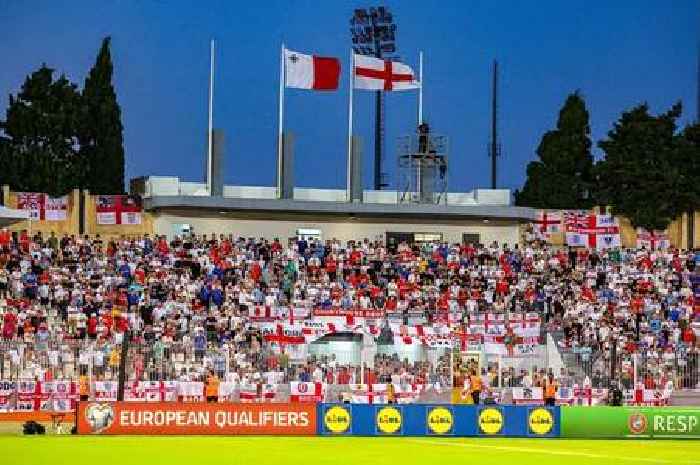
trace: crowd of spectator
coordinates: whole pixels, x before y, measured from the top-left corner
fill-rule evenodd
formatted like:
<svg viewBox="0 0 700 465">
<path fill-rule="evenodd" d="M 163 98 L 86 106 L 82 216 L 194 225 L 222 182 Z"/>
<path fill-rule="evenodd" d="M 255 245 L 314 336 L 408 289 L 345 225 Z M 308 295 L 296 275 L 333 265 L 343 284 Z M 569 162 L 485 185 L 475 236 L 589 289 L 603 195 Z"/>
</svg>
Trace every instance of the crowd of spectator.
<svg viewBox="0 0 700 465">
<path fill-rule="evenodd" d="M 167 238 L 146 236 L 122 240 L 72 236 L 10 234 L 0 231 L 0 315 L 2 343 L 1 376 L 76 377 L 88 370 L 97 379 L 115 379 L 122 359 L 131 379 L 203 379 L 210 370 L 229 380 L 260 380 L 276 372 L 280 379 L 340 383 L 401 380 L 412 383 L 450 383 L 450 363 L 443 357 L 435 363 L 406 361 L 397 356 L 379 356 L 361 376 L 359 368 L 338 363 L 332 356 L 308 356 L 301 360 L 267 340 L 254 320 L 255 310 L 307 308 L 303 318 L 313 319 L 313 308 L 379 311 L 374 323 L 382 327 L 389 315 L 407 325 L 449 324 L 456 335 L 480 314 L 539 313 L 546 333 L 553 336 L 570 367 L 555 375 L 565 381 L 578 373 L 593 383 L 604 383 L 615 366 L 614 375 L 628 382 L 639 369 L 645 384 L 661 384 L 671 377 L 685 387 L 697 382 L 699 342 L 700 307 L 690 279 L 700 268 L 700 253 L 680 250 L 613 249 L 603 251 L 557 248 L 539 242 L 525 245 L 422 243 L 385 244 L 382 240 L 363 239 L 345 244 L 337 240 L 271 240 L 239 237 L 229 234 Z M 482 367 L 493 383 L 524 384 L 545 373 L 502 368 L 499 373 L 492 365 Z M 121 351 L 127 336 L 130 349 Z M 696 378 L 682 378 L 692 372 Z"/>
</svg>

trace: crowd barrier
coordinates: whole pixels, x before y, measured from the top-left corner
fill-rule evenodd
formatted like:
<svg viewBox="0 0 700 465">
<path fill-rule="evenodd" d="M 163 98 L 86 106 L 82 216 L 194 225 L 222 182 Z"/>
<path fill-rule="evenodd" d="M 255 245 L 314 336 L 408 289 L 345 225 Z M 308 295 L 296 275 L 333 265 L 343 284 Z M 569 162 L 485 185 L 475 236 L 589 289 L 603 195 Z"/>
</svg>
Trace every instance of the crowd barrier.
<svg viewBox="0 0 700 465">
<path fill-rule="evenodd" d="M 76 413 L 79 434 L 154 435 L 278 435 L 365 436 L 412 436 L 586 438 L 624 439 L 687 438 L 700 439 L 700 408 L 600 407 L 564 407 L 434 404 L 383 405 L 322 403 L 288 403 L 270 404 L 147 402 L 81 402 Z"/>
</svg>

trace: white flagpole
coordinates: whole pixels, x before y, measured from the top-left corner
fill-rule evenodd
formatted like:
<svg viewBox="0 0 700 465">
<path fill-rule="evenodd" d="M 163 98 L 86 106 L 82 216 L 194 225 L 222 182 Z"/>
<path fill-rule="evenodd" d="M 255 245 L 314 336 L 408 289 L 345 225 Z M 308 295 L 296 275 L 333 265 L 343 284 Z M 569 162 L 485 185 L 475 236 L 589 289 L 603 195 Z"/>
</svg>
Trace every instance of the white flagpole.
<svg viewBox="0 0 700 465">
<path fill-rule="evenodd" d="M 420 84 L 418 96 L 418 125 L 421 125 L 423 122 L 423 53 L 421 50 L 419 53 L 419 76 Z"/>
<path fill-rule="evenodd" d="M 281 186 L 282 188 L 282 170 L 283 148 L 283 136 L 284 114 L 284 93 L 286 77 L 285 70 L 285 46 L 283 42 L 281 46 L 280 65 L 279 99 L 279 113 L 278 117 L 279 121 L 278 132 L 278 152 L 277 175 L 277 197 L 282 198 Z"/>
<path fill-rule="evenodd" d="M 208 131 L 208 147 L 207 170 L 207 189 L 210 196 L 212 192 L 212 178 L 213 174 L 212 169 L 213 153 L 212 155 L 213 121 L 213 103 L 214 81 L 214 64 L 215 44 L 214 39 L 211 39 L 210 46 L 210 68 L 209 91 Z"/>
<path fill-rule="evenodd" d="M 350 78 L 349 82 L 350 86 L 349 90 L 348 131 L 348 144 L 347 167 L 347 201 L 352 202 L 351 193 L 351 182 L 352 160 L 352 148 L 353 126 L 353 99 L 354 77 L 354 52 L 351 48 L 351 55 Z"/>
</svg>

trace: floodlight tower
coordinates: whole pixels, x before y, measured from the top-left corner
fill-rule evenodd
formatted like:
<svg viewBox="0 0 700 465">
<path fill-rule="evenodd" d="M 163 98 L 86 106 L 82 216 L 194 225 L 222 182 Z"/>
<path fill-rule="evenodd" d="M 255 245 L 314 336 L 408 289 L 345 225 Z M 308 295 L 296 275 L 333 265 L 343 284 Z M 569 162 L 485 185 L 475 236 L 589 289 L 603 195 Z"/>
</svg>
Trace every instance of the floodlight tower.
<svg viewBox="0 0 700 465">
<path fill-rule="evenodd" d="M 396 26 L 393 22 L 393 16 L 385 6 L 355 9 L 350 22 L 350 30 L 352 37 L 353 51 L 358 54 L 374 56 L 378 58 L 389 59 L 395 59 L 396 46 L 395 42 Z M 384 95 L 383 91 L 376 91 L 375 127 L 374 187 L 375 190 L 380 190 L 388 185 L 385 181 L 385 174 L 382 169 L 384 141 Z"/>
</svg>

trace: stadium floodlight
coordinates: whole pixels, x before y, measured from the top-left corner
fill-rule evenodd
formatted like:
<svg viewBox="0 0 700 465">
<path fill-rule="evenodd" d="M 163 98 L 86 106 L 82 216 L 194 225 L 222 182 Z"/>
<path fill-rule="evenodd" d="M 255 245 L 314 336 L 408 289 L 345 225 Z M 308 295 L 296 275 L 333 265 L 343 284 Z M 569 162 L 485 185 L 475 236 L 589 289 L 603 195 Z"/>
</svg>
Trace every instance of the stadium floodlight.
<svg viewBox="0 0 700 465">
<path fill-rule="evenodd" d="M 355 9 L 352 17 L 350 20 L 350 29 L 353 47 L 356 53 L 364 55 L 369 55 L 384 58 L 395 58 L 388 55 L 395 53 L 396 49 L 396 24 L 393 23 L 393 16 L 387 8 L 381 7 L 372 7 L 368 9 L 362 8 Z"/>
<path fill-rule="evenodd" d="M 396 53 L 396 32 L 397 28 L 393 21 L 393 15 L 385 6 L 362 8 L 355 9 L 350 20 L 350 28 L 353 51 L 357 54 L 392 60 L 398 60 Z M 384 140 L 383 108 L 384 104 L 382 91 L 376 92 L 375 139 L 374 176 L 374 190 L 380 190 L 388 185 L 382 180 L 386 177 L 382 169 L 382 159 Z"/>
</svg>

